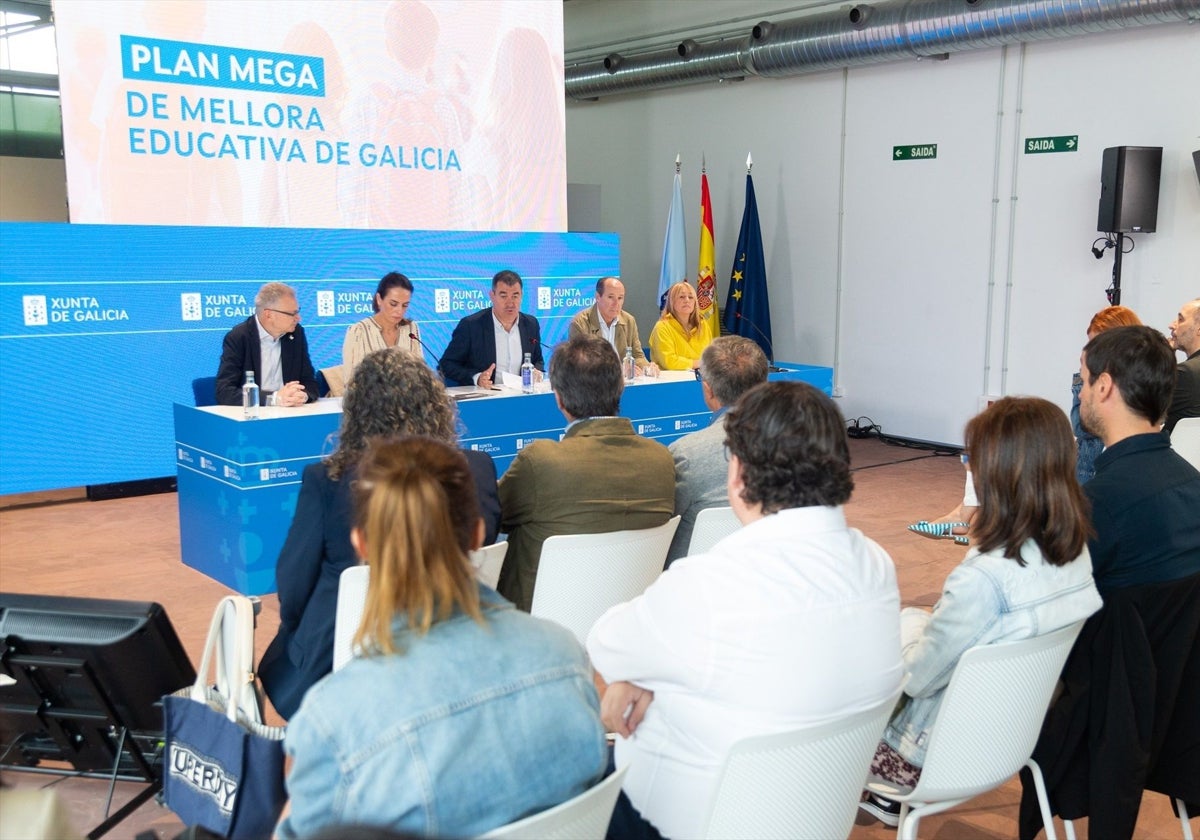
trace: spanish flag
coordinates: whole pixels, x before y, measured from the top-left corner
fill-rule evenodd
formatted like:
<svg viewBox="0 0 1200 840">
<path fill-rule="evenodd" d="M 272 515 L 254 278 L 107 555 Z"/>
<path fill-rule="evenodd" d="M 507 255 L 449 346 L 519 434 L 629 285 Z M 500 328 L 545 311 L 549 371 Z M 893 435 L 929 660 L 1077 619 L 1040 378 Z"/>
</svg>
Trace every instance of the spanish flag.
<svg viewBox="0 0 1200 840">
<path fill-rule="evenodd" d="M 697 281 L 698 313 L 702 326 L 713 339 L 721 334 L 721 328 L 716 297 L 717 293 L 714 272 L 715 261 L 713 213 L 706 172 L 702 163 L 701 192 L 701 223 Z"/>
</svg>

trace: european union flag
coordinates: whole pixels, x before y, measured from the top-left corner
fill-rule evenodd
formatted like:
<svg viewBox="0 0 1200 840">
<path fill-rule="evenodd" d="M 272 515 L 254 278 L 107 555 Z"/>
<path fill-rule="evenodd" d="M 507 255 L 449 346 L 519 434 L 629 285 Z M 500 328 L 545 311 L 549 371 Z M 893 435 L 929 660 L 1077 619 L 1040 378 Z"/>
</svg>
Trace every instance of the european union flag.
<svg viewBox="0 0 1200 840">
<path fill-rule="evenodd" d="M 747 172 L 745 206 L 723 314 L 723 329 L 725 334 L 735 334 L 750 338 L 758 344 L 773 363 L 773 355 L 767 284 L 761 232 L 752 177 Z"/>
</svg>

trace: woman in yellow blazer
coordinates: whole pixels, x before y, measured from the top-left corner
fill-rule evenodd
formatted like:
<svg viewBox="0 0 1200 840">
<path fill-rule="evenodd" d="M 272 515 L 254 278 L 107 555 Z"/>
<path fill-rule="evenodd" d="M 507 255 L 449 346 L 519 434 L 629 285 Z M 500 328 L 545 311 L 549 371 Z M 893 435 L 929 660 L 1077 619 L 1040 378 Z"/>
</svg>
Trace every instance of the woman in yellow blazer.
<svg viewBox="0 0 1200 840">
<path fill-rule="evenodd" d="M 696 292 L 686 280 L 672 285 L 667 293 L 666 302 L 660 320 L 655 324 L 649 339 L 652 361 L 664 370 L 689 370 L 698 368 L 701 354 L 711 340 L 709 333 L 701 324 L 699 319 Z"/>
</svg>

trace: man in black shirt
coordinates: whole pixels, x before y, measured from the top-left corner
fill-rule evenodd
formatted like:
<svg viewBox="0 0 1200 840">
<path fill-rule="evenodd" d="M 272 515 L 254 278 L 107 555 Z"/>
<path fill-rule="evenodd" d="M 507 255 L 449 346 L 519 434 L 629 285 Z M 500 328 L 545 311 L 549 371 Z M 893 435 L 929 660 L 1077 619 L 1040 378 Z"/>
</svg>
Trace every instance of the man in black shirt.
<svg viewBox="0 0 1200 840">
<path fill-rule="evenodd" d="M 1083 426 L 1102 440 L 1106 449 L 1096 458 L 1096 476 L 1083 487 L 1092 504 L 1092 521 L 1097 534 L 1089 543 L 1096 583 L 1103 596 L 1117 588 L 1180 579 L 1200 572 L 1200 473 L 1171 449 L 1169 438 L 1157 428 L 1168 408 L 1175 382 L 1175 358 L 1165 338 L 1151 327 L 1140 326 L 1109 329 L 1089 341 L 1082 352 L 1080 408 Z"/>
</svg>

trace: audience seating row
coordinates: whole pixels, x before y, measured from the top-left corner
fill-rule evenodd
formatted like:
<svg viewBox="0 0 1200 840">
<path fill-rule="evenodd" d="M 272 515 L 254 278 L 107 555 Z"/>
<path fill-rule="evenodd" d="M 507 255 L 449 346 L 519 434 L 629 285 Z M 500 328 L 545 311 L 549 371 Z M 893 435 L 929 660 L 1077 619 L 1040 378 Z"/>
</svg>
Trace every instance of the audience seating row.
<svg viewBox="0 0 1200 840">
<path fill-rule="evenodd" d="M 872 789 L 905 802 L 899 837 L 915 837 L 921 816 L 944 810 L 1003 783 L 1024 764 L 1038 770 L 1029 760 L 1055 682 L 1081 625 L 1074 625 L 1059 632 L 1021 642 L 977 648 L 965 654 L 952 679 L 920 784 L 905 794 L 872 782 Z M 830 725 L 745 740 L 728 755 L 709 819 L 709 837 L 846 837 L 851 829 L 870 762 L 898 695 L 877 707 Z M 532 612 L 565 625 L 583 642 L 593 622 L 611 606 L 637 596 L 659 575 L 678 521 L 677 516 L 660 527 L 638 531 L 550 537 L 543 547 Z M 620 785 L 619 773 L 571 801 L 491 832 L 487 837 L 601 837 Z M 351 638 L 361 616 L 369 570 L 361 565 L 344 571 L 339 591 L 334 668 L 340 668 L 351 657 Z M 728 507 L 705 511 L 699 516 L 688 553 L 701 553 L 741 525 Z M 482 579 L 492 585 L 507 546 L 501 543 L 476 552 L 472 559 Z M 1039 799 L 1048 824 L 1050 811 L 1043 796 Z"/>
<path fill-rule="evenodd" d="M 1031 772 L 1048 840 L 1057 839 L 1040 767 L 1031 757 L 1054 689 L 1083 622 L 1047 635 L 1018 642 L 977 647 L 963 654 L 947 690 L 917 788 L 903 792 L 866 776 L 871 759 L 898 695 L 874 708 L 826 726 L 750 739 L 737 744 L 727 757 L 716 796 L 711 804 L 707 837 L 848 837 L 856 814 L 859 793 L 864 787 L 903 803 L 898 838 L 916 838 L 921 818 L 944 811 L 1003 784 L 1024 766 Z M 675 517 L 660 527 L 638 531 L 550 537 L 543 547 L 532 612 L 568 627 L 583 643 L 592 624 L 610 607 L 639 595 L 659 574 L 679 519 Z M 571 801 L 487 833 L 488 838 L 603 837 L 624 774 L 620 771 Z M 350 640 L 361 616 L 368 577 L 366 566 L 344 571 L 338 598 L 334 669 L 342 667 L 352 656 Z M 697 520 L 688 554 L 702 553 L 741 526 L 729 507 L 704 510 Z M 473 553 L 472 560 L 482 581 L 493 587 L 508 545 L 502 542 Z M 1185 840 L 1192 838 L 1185 805 L 1177 801 Z M 1067 837 L 1074 838 L 1073 823 L 1064 820 Z"/>
</svg>

